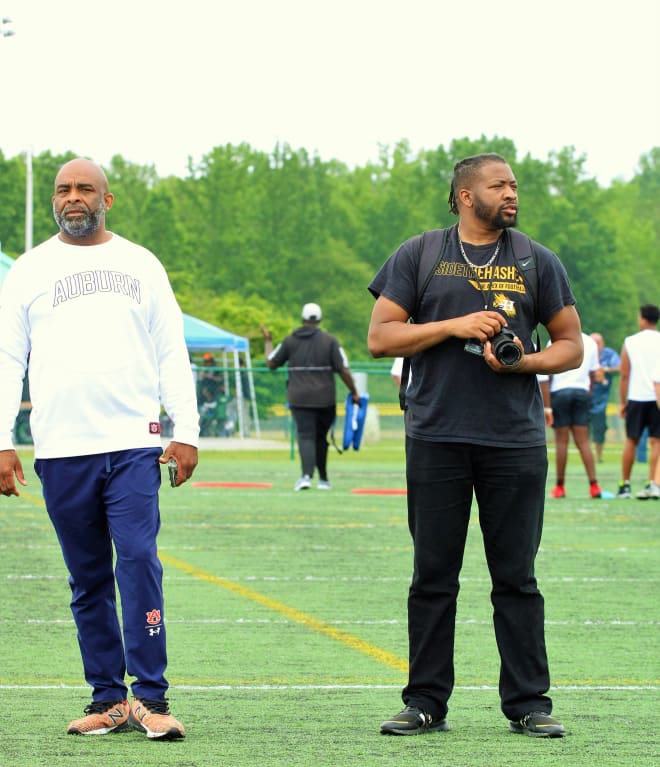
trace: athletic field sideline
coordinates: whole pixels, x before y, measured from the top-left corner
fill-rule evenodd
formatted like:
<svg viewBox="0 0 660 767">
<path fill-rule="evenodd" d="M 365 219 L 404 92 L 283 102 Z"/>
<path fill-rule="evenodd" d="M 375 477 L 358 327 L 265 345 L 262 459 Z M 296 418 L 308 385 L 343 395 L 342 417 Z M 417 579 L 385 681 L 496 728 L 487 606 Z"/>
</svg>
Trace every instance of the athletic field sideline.
<svg viewBox="0 0 660 767">
<path fill-rule="evenodd" d="M 67 722 L 80 716 L 91 697 L 82 679 L 75 629 L 69 612 L 67 576 L 32 467 L 31 450 L 20 451 L 29 483 L 20 498 L 0 498 L 0 581 L 2 585 L 0 695 L 0 767 L 222 766 L 461 767 L 656 765 L 660 755 L 655 720 L 660 692 L 659 504 L 653 501 L 590 500 L 582 463 L 572 447 L 569 458 L 566 499 L 547 501 L 544 540 L 536 570 L 546 601 L 547 636 L 556 711 L 570 733 L 564 739 L 542 740 L 509 734 L 497 700 L 498 661 L 491 622 L 488 577 L 476 518 L 472 519 L 461 582 L 456 639 L 456 688 L 450 702 L 450 732 L 410 738 L 381 737 L 378 724 L 401 708 L 400 691 L 405 679 L 407 645 L 405 603 L 412 565 L 404 496 L 352 493 L 357 488 L 392 490 L 405 487 L 401 441 L 393 439 L 330 457 L 331 492 L 291 492 L 299 471 L 284 439 L 281 448 L 203 450 L 194 481 L 271 484 L 270 488 L 162 487 L 160 553 L 164 564 L 171 710 L 186 725 L 187 737 L 181 742 L 154 743 L 134 732 L 94 737 L 66 736 Z M 620 445 L 606 445 L 606 463 L 598 465 L 601 486 L 615 491 L 619 473 Z M 648 466 L 635 464 L 633 488 L 640 489 Z"/>
</svg>

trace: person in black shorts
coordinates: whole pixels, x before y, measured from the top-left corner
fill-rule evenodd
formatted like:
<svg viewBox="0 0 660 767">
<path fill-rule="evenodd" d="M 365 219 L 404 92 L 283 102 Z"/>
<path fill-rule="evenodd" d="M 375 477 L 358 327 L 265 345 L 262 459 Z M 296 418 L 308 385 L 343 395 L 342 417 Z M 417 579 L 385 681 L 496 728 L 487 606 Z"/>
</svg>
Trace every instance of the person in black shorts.
<svg viewBox="0 0 660 767">
<path fill-rule="evenodd" d="M 645 486 L 636 496 L 640 501 L 653 497 L 652 484 L 655 470 L 660 452 L 660 412 L 656 405 L 652 373 L 660 357 L 660 333 L 657 328 L 660 317 L 660 309 L 655 305 L 647 304 L 640 307 L 638 318 L 639 332 L 627 337 L 624 342 L 621 354 L 620 399 L 620 412 L 626 423 L 626 438 L 622 455 L 622 477 L 616 498 L 630 498 L 632 493 L 630 481 L 637 447 L 645 427 L 649 429 L 649 443 L 650 451 L 648 480 Z"/>
<path fill-rule="evenodd" d="M 549 399 L 552 409 L 555 440 L 556 485 L 551 492 L 552 498 L 562 498 L 566 497 L 565 482 L 565 475 L 568 458 L 569 439 L 571 434 L 578 450 L 589 481 L 589 493 L 592 498 L 602 498 L 602 491 L 597 481 L 594 457 L 589 440 L 589 422 L 590 392 L 600 368 L 597 344 L 591 337 L 583 333 L 582 337 L 584 349 L 583 363 L 577 368 L 550 376 L 548 381 L 540 379 L 541 389 L 544 395 L 544 402 L 549 401 L 544 388 L 549 387 Z"/>
</svg>

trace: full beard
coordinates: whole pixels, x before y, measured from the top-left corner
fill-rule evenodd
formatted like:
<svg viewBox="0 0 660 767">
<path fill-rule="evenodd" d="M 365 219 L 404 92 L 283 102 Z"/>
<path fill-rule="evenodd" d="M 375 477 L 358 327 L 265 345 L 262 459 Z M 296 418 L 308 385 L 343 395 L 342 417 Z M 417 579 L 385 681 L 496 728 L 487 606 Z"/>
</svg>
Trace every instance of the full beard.
<svg viewBox="0 0 660 767">
<path fill-rule="evenodd" d="M 484 204 L 480 200 L 476 200 L 474 210 L 475 216 L 485 223 L 490 225 L 495 229 L 503 229 L 517 226 L 517 213 L 512 216 L 510 215 L 505 218 L 502 211 L 506 205 L 501 206 L 494 214 L 492 208 Z"/>
<path fill-rule="evenodd" d="M 81 239 L 93 234 L 98 230 L 103 220 L 106 208 L 103 200 L 95 210 L 85 210 L 82 215 L 71 219 L 66 218 L 66 212 L 72 209 L 81 210 L 76 206 L 65 207 L 59 214 L 53 203 L 53 216 L 59 228 L 71 237 Z"/>
</svg>

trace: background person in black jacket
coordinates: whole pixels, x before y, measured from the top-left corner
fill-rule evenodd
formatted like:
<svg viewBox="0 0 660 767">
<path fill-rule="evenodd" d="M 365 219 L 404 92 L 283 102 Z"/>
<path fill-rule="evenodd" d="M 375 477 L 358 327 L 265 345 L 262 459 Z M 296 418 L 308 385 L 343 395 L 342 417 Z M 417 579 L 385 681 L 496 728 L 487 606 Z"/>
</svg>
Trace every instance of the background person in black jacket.
<svg viewBox="0 0 660 767">
<path fill-rule="evenodd" d="M 273 370 L 288 363 L 287 398 L 295 424 L 301 462 L 302 474 L 293 487 L 295 491 L 310 489 L 315 467 L 318 471 L 318 490 L 330 490 L 327 472 L 328 434 L 336 416 L 336 394 L 334 373 L 338 374 L 351 393 L 354 404 L 359 404 L 359 396 L 344 351 L 335 337 L 319 328 L 322 312 L 319 304 L 309 303 L 303 306 L 301 315 L 303 324 L 297 328 L 273 350 L 271 333 L 262 324 L 261 328 L 265 341 L 265 354 L 268 367 Z"/>
</svg>

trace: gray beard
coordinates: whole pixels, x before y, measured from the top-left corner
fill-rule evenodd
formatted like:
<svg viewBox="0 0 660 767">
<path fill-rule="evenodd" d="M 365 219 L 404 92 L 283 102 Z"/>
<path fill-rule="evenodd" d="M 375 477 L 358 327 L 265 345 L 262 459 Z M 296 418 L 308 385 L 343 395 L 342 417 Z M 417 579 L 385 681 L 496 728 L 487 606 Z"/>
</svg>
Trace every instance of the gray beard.
<svg viewBox="0 0 660 767">
<path fill-rule="evenodd" d="M 98 230 L 104 219 L 105 209 L 105 205 L 102 201 L 98 208 L 94 211 L 87 211 L 80 217 L 73 219 L 67 219 L 65 215 L 66 207 L 59 215 L 53 203 L 53 215 L 59 229 L 71 237 L 81 239 L 93 234 Z"/>
</svg>

